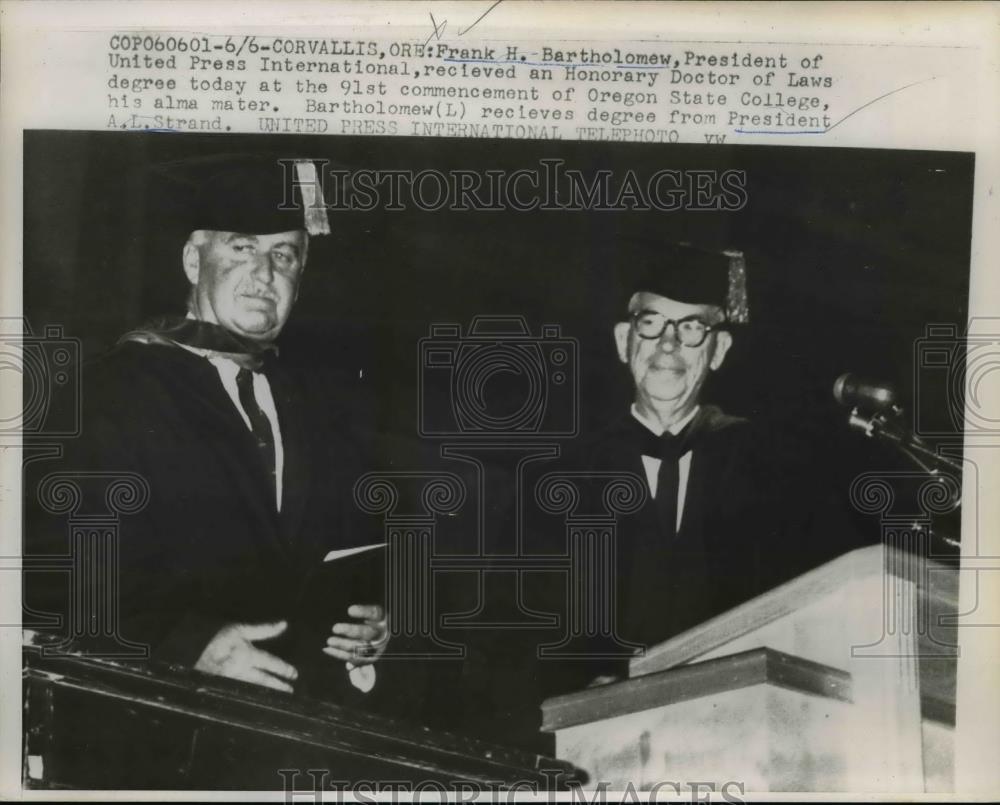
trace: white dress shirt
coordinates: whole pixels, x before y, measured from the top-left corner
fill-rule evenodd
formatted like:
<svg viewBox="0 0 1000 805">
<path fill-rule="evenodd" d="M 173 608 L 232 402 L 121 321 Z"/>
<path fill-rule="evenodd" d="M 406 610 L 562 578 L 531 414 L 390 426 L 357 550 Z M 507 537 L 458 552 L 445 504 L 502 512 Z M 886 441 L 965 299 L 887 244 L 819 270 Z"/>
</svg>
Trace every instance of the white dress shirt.
<svg viewBox="0 0 1000 805">
<path fill-rule="evenodd" d="M 676 531 L 680 531 L 692 456 L 690 449 L 680 457 L 678 463 L 679 477 L 677 502 Z M 662 461 L 658 458 L 646 455 L 641 456 L 651 496 L 655 499 L 657 494 L 658 478 L 658 472 Z M 657 423 L 641 415 L 634 404 L 631 407 L 631 415 L 641 424 L 657 436 L 662 436 L 664 429 Z M 668 429 L 671 434 L 676 435 L 692 420 L 699 410 L 697 405 L 685 418 L 674 424 Z"/>
<path fill-rule="evenodd" d="M 253 372 L 253 392 L 258 405 L 262 410 L 269 421 L 274 439 L 275 457 L 275 497 L 278 511 L 281 511 L 282 495 L 282 482 L 284 458 L 281 432 L 273 396 L 268 380 L 262 373 Z M 249 416 L 240 403 L 236 379 L 240 367 L 236 363 L 215 353 L 181 344 L 184 349 L 206 358 L 218 372 L 222 385 L 248 429 L 252 432 L 252 426 Z"/>
</svg>

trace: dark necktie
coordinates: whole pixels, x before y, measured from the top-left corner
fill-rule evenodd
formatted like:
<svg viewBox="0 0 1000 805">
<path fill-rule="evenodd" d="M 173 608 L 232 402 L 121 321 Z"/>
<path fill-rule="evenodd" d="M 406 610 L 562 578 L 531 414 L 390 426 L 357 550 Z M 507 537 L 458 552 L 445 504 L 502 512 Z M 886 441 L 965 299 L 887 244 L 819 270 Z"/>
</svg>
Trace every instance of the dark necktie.
<svg viewBox="0 0 1000 805">
<path fill-rule="evenodd" d="M 661 521 L 665 537 L 672 538 L 676 535 L 677 508 L 680 478 L 679 473 L 679 459 L 683 455 L 682 434 L 675 436 L 666 431 L 659 439 L 661 449 L 658 457 L 661 461 L 657 476 L 657 490 L 655 502 Z"/>
<path fill-rule="evenodd" d="M 251 429 L 254 436 L 266 470 L 271 481 L 272 492 L 276 494 L 275 488 L 276 468 L 276 459 L 274 437 L 270 422 L 256 400 L 253 388 L 254 374 L 250 369 L 240 367 L 236 378 L 239 401 L 251 423 Z"/>
<path fill-rule="evenodd" d="M 693 438 L 696 432 L 695 423 L 700 418 L 696 415 L 676 436 L 667 431 L 659 437 L 632 417 L 638 432 L 640 453 L 661 460 L 657 475 L 657 490 L 654 502 L 664 535 L 668 539 L 676 536 L 677 507 L 680 480 L 679 469 L 679 459 L 692 448 Z"/>
</svg>

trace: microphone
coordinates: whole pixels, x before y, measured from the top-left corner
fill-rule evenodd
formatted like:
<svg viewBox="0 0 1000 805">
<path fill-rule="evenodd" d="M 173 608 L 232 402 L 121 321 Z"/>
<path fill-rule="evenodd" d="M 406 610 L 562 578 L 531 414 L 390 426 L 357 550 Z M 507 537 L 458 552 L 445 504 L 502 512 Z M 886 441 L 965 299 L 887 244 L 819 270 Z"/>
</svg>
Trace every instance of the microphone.
<svg viewBox="0 0 1000 805">
<path fill-rule="evenodd" d="M 887 384 L 880 384 L 861 379 L 852 373 L 844 373 L 836 379 L 833 388 L 833 396 L 838 403 L 846 407 L 859 407 L 877 411 L 888 410 L 895 410 L 896 394 L 894 389 Z"/>
<path fill-rule="evenodd" d="M 866 436 L 892 443 L 905 455 L 925 471 L 935 475 L 945 468 L 961 473 L 963 468 L 960 461 L 937 452 L 929 446 L 902 422 L 903 410 L 895 404 L 896 393 L 892 386 L 863 380 L 852 373 L 844 373 L 836 379 L 833 388 L 833 396 L 838 403 L 851 409 L 848 419 L 848 425 L 864 432 Z"/>
</svg>

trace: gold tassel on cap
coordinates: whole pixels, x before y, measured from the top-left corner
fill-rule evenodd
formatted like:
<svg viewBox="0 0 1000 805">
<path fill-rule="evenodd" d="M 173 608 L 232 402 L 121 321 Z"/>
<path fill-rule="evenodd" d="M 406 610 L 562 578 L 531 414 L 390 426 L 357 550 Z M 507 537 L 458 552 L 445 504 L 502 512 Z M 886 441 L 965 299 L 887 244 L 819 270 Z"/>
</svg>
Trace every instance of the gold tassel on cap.
<svg viewBox="0 0 1000 805">
<path fill-rule="evenodd" d="M 327 235 L 331 233 L 325 201 L 315 165 L 312 161 L 304 160 L 296 160 L 295 165 L 298 185 L 301 191 L 305 208 L 304 212 L 305 228 L 309 235 Z"/>
<path fill-rule="evenodd" d="M 730 250 L 722 252 L 729 258 L 728 279 L 729 284 L 727 298 L 727 318 L 730 323 L 745 325 L 749 323 L 749 311 L 746 282 L 746 265 L 743 252 Z"/>
</svg>

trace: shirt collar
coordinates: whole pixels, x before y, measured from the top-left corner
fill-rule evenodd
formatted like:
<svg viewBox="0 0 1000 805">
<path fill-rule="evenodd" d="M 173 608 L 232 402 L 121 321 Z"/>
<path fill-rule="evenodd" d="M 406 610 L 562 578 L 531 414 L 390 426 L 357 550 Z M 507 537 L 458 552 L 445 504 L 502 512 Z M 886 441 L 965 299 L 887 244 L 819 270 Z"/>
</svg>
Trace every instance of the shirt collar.
<svg viewBox="0 0 1000 805">
<path fill-rule="evenodd" d="M 658 436 L 663 435 L 664 430 L 660 424 L 640 414 L 634 402 L 630 409 L 630 413 L 638 422 Z M 667 430 L 673 435 L 676 435 L 693 419 L 700 409 L 700 406 L 696 406 L 686 417 L 670 426 Z"/>
</svg>

